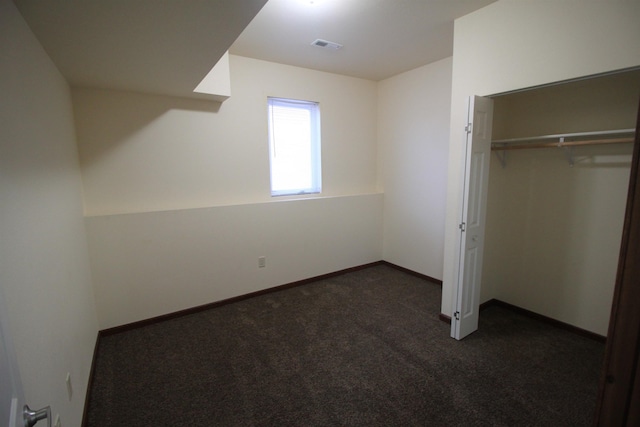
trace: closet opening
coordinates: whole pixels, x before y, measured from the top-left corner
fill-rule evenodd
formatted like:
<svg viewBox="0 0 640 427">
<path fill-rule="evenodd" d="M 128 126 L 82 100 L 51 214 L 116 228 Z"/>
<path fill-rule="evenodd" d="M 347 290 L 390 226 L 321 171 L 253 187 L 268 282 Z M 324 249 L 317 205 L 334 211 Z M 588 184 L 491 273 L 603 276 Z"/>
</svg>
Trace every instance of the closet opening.
<svg viewBox="0 0 640 427">
<path fill-rule="evenodd" d="M 640 90 L 640 68 L 586 79 L 494 96 L 492 148 L 489 177 L 481 295 L 480 302 L 496 300 L 530 311 L 602 337 L 606 337 L 610 318 L 627 197 Z"/>
</svg>

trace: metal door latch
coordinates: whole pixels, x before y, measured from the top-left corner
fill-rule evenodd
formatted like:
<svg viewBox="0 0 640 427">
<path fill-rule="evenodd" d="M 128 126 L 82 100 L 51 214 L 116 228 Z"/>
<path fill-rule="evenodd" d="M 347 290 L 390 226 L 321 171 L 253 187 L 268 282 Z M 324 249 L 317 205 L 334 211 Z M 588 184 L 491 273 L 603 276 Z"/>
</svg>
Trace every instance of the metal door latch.
<svg viewBox="0 0 640 427">
<path fill-rule="evenodd" d="M 23 409 L 23 413 L 24 427 L 32 427 L 39 421 L 44 419 L 48 419 L 47 426 L 51 427 L 51 410 L 50 405 L 36 411 L 32 411 L 28 406 L 29 405 L 24 405 Z"/>
</svg>

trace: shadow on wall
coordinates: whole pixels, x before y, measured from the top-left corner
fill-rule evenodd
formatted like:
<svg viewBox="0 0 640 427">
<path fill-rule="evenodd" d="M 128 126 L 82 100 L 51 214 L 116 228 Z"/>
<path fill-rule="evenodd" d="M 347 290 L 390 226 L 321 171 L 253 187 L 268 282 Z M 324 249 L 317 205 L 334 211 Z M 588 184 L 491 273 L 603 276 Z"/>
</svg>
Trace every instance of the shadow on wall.
<svg viewBox="0 0 640 427">
<path fill-rule="evenodd" d="M 140 94 L 133 92 L 123 92 L 108 90 L 72 88 L 72 98 L 74 109 L 77 137 L 78 141 L 91 141 L 91 144 L 78 144 L 82 167 L 90 167 L 93 161 L 109 156 L 110 151 L 115 150 L 121 145 L 127 144 L 132 136 L 147 131 L 154 132 L 152 128 L 157 119 L 173 111 L 199 112 L 205 114 L 215 114 L 219 112 L 222 106 L 222 102 L 157 95 Z M 157 128 L 160 134 L 166 135 L 167 129 Z M 180 136 L 176 135 L 176 139 L 180 140 Z"/>
</svg>

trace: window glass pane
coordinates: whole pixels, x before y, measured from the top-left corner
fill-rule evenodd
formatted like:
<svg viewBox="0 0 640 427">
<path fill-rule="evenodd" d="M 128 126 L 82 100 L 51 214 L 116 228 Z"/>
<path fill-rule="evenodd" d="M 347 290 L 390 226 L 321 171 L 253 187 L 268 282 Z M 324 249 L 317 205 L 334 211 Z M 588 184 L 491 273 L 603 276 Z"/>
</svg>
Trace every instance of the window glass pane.
<svg viewBox="0 0 640 427">
<path fill-rule="evenodd" d="M 319 111 L 318 104 L 313 102 L 291 100 L 276 98 L 269 98 L 269 135 L 271 170 L 271 195 L 288 195 L 293 194 L 316 193 L 320 192 L 320 154 Z"/>
</svg>

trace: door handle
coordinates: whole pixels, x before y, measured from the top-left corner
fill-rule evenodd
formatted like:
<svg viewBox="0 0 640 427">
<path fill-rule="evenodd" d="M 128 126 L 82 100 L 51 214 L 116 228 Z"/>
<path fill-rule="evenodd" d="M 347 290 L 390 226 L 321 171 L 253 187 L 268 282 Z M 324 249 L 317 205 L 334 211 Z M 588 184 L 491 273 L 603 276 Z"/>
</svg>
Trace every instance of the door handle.
<svg viewBox="0 0 640 427">
<path fill-rule="evenodd" d="M 39 421 L 44 419 L 48 419 L 47 426 L 51 427 L 51 410 L 50 405 L 36 411 L 32 411 L 28 406 L 29 405 L 24 405 L 23 409 L 23 413 L 24 427 L 32 427 Z"/>
</svg>

